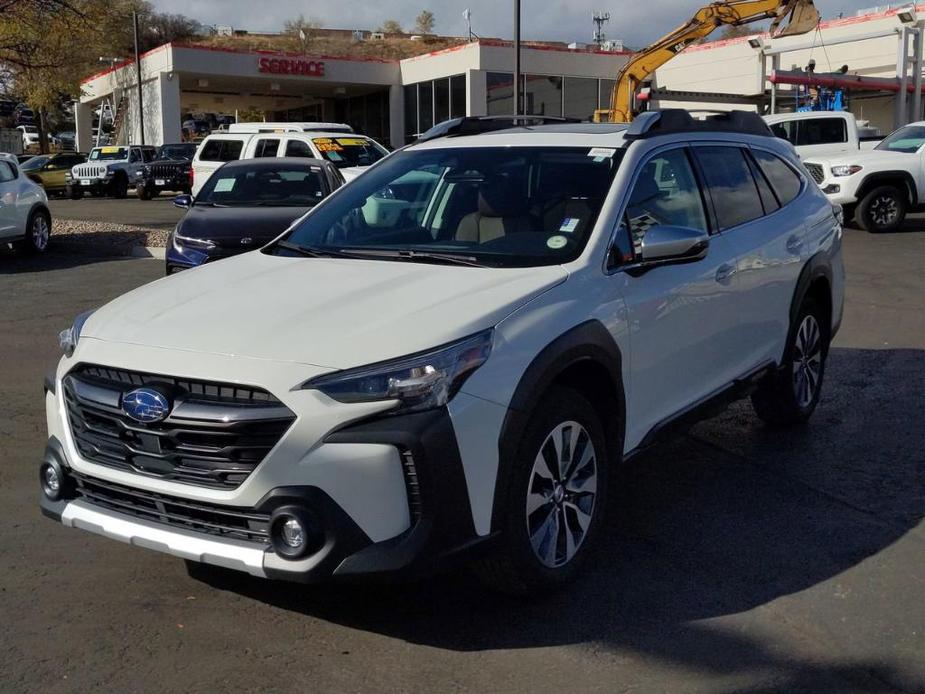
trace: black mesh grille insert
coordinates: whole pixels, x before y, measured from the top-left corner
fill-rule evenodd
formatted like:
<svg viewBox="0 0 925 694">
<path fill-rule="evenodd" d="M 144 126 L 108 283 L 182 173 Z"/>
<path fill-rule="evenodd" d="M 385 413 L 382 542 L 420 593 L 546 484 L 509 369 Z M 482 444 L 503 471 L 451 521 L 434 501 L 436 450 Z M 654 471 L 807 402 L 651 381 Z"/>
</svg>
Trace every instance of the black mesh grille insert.
<svg viewBox="0 0 925 694">
<path fill-rule="evenodd" d="M 822 166 L 818 164 L 809 163 L 805 165 L 810 174 L 817 183 L 820 184 L 824 181 L 825 177 L 824 170 Z"/>
<path fill-rule="evenodd" d="M 152 492 L 146 492 L 72 473 L 76 479 L 78 496 L 91 504 L 146 520 L 229 538 L 268 543 L 269 514 L 254 513 L 247 510 L 190 501 Z"/>
<path fill-rule="evenodd" d="M 173 481 L 219 488 L 235 488 L 241 484 L 282 437 L 295 419 L 294 414 L 265 390 L 237 385 L 198 381 L 85 365 L 76 368 L 63 379 L 63 388 L 72 436 L 81 455 L 92 462 Z M 171 393 L 173 404 L 169 417 L 158 423 L 141 423 L 129 417 L 121 408 L 123 394 L 144 385 Z"/>
</svg>

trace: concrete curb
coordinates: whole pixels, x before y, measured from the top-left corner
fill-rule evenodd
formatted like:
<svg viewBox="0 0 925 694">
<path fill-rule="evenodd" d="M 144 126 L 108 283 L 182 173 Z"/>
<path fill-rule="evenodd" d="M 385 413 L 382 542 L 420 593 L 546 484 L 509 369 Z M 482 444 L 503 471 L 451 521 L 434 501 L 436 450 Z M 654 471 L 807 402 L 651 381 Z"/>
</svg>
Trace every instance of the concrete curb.
<svg viewBox="0 0 925 694">
<path fill-rule="evenodd" d="M 130 256 L 138 258 L 151 258 L 164 260 L 166 255 L 166 247 L 157 247 L 136 245 L 131 248 Z"/>
</svg>

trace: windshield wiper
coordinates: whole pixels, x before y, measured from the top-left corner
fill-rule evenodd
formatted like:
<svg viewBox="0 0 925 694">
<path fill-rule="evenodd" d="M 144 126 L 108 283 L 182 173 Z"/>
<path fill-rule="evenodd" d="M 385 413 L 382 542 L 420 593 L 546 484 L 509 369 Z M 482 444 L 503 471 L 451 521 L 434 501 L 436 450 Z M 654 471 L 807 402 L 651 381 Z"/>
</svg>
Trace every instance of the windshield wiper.
<svg viewBox="0 0 925 694">
<path fill-rule="evenodd" d="M 347 251 L 352 255 L 378 258 L 411 261 L 435 261 L 450 264 L 474 267 L 488 267 L 475 257 L 451 253 L 443 253 L 406 249 L 400 250 L 351 248 Z"/>
<path fill-rule="evenodd" d="M 317 258 L 328 257 L 358 258 L 362 259 L 366 257 L 358 253 L 336 249 L 320 248 L 301 245 L 284 240 L 280 240 L 273 246 L 298 253 L 304 256 Z"/>
</svg>

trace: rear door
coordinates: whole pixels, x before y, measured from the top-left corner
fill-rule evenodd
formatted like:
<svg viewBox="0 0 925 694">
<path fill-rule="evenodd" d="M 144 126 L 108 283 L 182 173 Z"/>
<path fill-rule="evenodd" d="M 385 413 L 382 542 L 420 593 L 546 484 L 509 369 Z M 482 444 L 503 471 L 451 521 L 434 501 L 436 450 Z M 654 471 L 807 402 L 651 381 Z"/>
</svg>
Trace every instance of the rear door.
<svg viewBox="0 0 925 694">
<path fill-rule="evenodd" d="M 789 308 L 803 263 L 806 233 L 805 216 L 809 211 L 796 204 L 806 187 L 805 179 L 792 166 L 770 151 L 756 149 L 759 159 L 746 146 L 710 144 L 695 147 L 694 151 L 702 169 L 719 224 L 737 259 L 736 297 L 733 303 L 737 349 L 732 359 L 739 377 L 780 358 L 782 345 L 789 329 Z"/>
</svg>

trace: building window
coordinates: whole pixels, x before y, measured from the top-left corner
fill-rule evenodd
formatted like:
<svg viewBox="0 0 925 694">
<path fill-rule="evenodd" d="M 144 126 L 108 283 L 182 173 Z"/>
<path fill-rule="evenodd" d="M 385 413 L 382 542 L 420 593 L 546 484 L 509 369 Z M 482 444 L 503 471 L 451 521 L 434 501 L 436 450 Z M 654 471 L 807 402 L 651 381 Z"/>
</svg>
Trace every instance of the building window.
<svg viewBox="0 0 925 694">
<path fill-rule="evenodd" d="M 466 75 L 457 75 L 450 78 L 450 117 L 455 118 L 467 116 L 467 96 Z"/>
<path fill-rule="evenodd" d="M 513 73 L 487 72 L 486 77 L 487 111 L 488 115 L 508 115 L 513 114 Z"/>
<path fill-rule="evenodd" d="M 405 137 L 406 141 L 412 140 L 420 131 L 417 120 L 417 116 L 418 108 L 417 104 L 418 84 L 404 86 L 404 109 Z"/>
<path fill-rule="evenodd" d="M 565 77 L 564 98 L 564 116 L 571 118 L 576 118 L 589 121 L 598 107 L 598 91 L 599 87 L 597 79 L 591 78 Z"/>
<path fill-rule="evenodd" d="M 435 123 L 441 123 L 449 118 L 450 110 L 450 89 L 449 78 L 441 79 L 433 81 L 434 109 L 434 119 Z"/>
<path fill-rule="evenodd" d="M 418 84 L 418 124 L 420 133 L 424 133 L 434 125 L 433 114 L 433 82 L 426 82 Z"/>
<path fill-rule="evenodd" d="M 615 80 L 605 79 L 600 79 L 600 89 L 599 108 L 604 109 L 609 109 L 611 104 L 611 100 L 613 89 L 615 84 Z"/>
<path fill-rule="evenodd" d="M 561 76 L 536 75 L 526 75 L 523 88 L 524 92 L 523 107 L 523 113 L 533 115 L 562 116 L 562 86 L 563 80 Z"/>
</svg>

